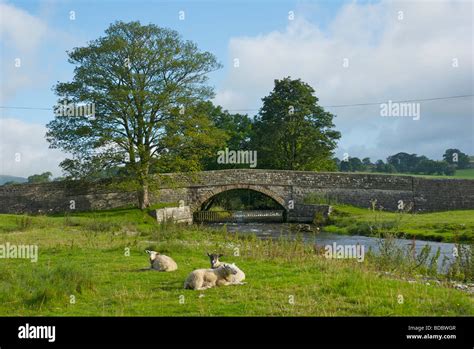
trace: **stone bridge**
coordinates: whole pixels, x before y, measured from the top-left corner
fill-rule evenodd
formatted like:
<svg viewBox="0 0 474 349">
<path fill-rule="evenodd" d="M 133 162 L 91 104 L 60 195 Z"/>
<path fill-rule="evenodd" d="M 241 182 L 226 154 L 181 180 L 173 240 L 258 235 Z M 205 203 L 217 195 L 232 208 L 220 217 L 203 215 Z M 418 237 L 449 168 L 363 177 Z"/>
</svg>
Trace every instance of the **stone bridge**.
<svg viewBox="0 0 474 349">
<path fill-rule="evenodd" d="M 201 205 L 214 196 L 225 191 L 236 189 L 247 189 L 260 192 L 272 198 L 291 214 L 305 215 L 305 200 L 310 197 L 328 199 L 332 202 L 344 203 L 362 207 L 370 207 L 370 201 L 374 199 L 387 210 L 397 210 L 400 204 L 413 206 L 414 211 L 434 211 L 460 209 L 474 209 L 474 180 L 428 178 L 409 176 L 328 172 L 317 172 L 249 169 L 230 169 L 223 170 L 161 175 L 154 182 L 158 188 L 151 197 L 152 203 L 184 201 L 194 211 L 200 209 Z M 0 186 L 0 212 L 5 213 L 40 212 L 64 212 L 72 209 L 80 211 L 106 209 L 136 204 L 136 194 L 132 191 L 125 191 L 104 181 L 99 183 L 69 182 L 53 182 L 45 184 L 31 184 Z M 295 206 L 292 212 L 292 202 Z"/>
</svg>

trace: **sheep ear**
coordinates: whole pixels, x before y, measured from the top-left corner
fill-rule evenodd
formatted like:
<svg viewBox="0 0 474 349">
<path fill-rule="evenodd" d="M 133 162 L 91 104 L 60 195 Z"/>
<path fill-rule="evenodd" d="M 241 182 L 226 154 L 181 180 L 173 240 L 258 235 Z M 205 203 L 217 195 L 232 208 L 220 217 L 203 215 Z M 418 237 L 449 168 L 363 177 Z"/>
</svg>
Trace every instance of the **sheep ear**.
<svg viewBox="0 0 474 349">
<path fill-rule="evenodd" d="M 206 253 L 209 258 L 210 256 L 209 252 L 208 251 L 207 253 Z"/>
<path fill-rule="evenodd" d="M 145 250 L 146 253 L 150 254 L 152 252 L 149 250 Z"/>
</svg>

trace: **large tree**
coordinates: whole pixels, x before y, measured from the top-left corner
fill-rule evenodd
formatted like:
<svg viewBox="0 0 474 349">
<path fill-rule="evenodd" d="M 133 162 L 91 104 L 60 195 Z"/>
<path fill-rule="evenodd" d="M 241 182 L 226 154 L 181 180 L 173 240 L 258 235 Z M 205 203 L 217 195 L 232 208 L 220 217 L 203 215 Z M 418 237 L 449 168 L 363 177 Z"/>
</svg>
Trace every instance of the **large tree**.
<svg viewBox="0 0 474 349">
<path fill-rule="evenodd" d="M 142 25 L 138 22 L 116 22 L 105 31 L 106 35 L 90 42 L 86 47 L 74 48 L 69 54 L 69 62 L 76 65 L 72 82 L 58 83 L 54 89 L 59 98 L 59 104 L 68 103 L 91 104 L 95 106 L 95 114 L 69 116 L 59 112 L 48 125 L 47 138 L 52 148 L 59 148 L 72 154 L 74 158 L 65 160 L 62 165 L 65 171 L 74 177 L 91 176 L 106 169 L 125 165 L 128 174 L 136 181 L 139 207 L 144 208 L 149 205 L 150 168 L 154 161 L 169 152 L 169 139 L 166 132 L 173 132 L 188 125 L 206 125 L 203 121 L 190 122 L 191 112 L 200 101 L 213 97 L 213 90 L 206 85 L 207 74 L 219 68 L 219 64 L 211 53 L 201 52 L 193 42 L 183 40 L 177 32 L 154 25 Z"/>
<path fill-rule="evenodd" d="M 336 142 L 340 137 L 340 133 L 334 130 L 333 119 L 334 115 L 324 110 L 318 103 L 318 99 L 314 94 L 313 88 L 299 79 L 293 80 L 289 77 L 280 80 L 275 80 L 274 90 L 267 96 L 263 98 L 263 105 L 255 120 L 253 140 L 254 149 L 258 151 L 258 168 L 269 168 L 295 170 L 335 170 L 335 163 L 332 159 L 333 151 L 336 146 Z"/>
</svg>

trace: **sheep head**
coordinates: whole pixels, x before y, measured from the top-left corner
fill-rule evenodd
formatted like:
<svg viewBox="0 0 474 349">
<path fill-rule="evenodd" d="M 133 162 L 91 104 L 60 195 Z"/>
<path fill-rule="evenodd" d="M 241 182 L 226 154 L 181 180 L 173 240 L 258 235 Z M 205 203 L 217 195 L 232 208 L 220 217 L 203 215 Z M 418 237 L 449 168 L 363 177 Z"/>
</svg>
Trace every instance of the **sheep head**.
<svg viewBox="0 0 474 349">
<path fill-rule="evenodd" d="M 223 269 L 226 275 L 234 275 L 238 273 L 238 271 L 234 263 L 230 264 L 224 264 L 221 266 Z"/>
<path fill-rule="evenodd" d="M 155 251 L 147 250 L 144 251 L 149 254 L 150 258 L 150 261 L 153 262 L 160 253 Z"/>
<path fill-rule="evenodd" d="M 223 254 L 219 254 L 211 253 L 213 254 L 207 253 L 208 258 L 209 257 L 211 265 L 211 268 L 214 269 L 220 266 L 221 264 L 221 262 L 219 260 L 219 258 L 223 256 Z"/>
</svg>

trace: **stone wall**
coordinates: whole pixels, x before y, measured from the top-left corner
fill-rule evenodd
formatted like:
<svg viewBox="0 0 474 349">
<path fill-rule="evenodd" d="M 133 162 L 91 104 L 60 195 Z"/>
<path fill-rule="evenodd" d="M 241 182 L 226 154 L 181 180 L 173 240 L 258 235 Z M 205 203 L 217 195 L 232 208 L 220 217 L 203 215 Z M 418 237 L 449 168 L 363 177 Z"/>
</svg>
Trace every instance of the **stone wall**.
<svg viewBox="0 0 474 349">
<path fill-rule="evenodd" d="M 0 213 L 41 213 L 64 212 L 74 210 L 79 211 L 98 210 L 119 207 L 136 202 L 136 194 L 133 192 L 122 191 L 110 188 L 106 183 L 59 182 L 53 182 L 44 184 L 27 184 L 0 186 Z"/>
<path fill-rule="evenodd" d="M 406 204 L 413 203 L 415 211 L 432 211 L 462 209 L 474 209 L 474 180 L 448 179 L 435 179 L 407 176 L 396 176 L 388 175 L 314 172 L 240 169 L 236 170 L 207 171 L 189 174 L 167 174 L 155 179 L 160 189 L 151 196 L 152 203 L 161 202 L 177 202 L 181 199 L 194 210 L 198 209 L 204 202 L 220 192 L 233 189 L 249 189 L 261 192 L 271 197 L 287 209 L 291 199 L 296 206 L 304 203 L 304 198 L 311 194 L 329 198 L 332 202 L 345 203 L 368 208 L 371 200 L 376 198 L 378 204 L 389 210 L 396 210 L 400 199 Z M 137 202 L 135 192 L 121 190 L 104 181 L 99 183 L 69 182 L 55 182 L 44 184 L 29 184 L 0 186 L 0 213 L 49 212 L 63 212 L 71 210 L 71 204 L 78 211 L 106 209 L 133 205 Z"/>
</svg>

